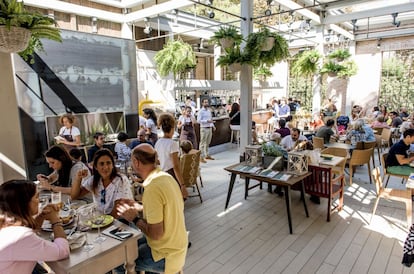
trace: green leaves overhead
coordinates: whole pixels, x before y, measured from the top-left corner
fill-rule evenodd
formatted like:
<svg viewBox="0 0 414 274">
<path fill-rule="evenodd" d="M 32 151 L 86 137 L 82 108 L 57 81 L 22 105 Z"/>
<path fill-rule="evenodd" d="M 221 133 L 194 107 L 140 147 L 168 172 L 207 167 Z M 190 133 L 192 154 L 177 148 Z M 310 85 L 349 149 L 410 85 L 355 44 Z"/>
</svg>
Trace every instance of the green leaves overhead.
<svg viewBox="0 0 414 274">
<path fill-rule="evenodd" d="M 194 52 L 190 44 L 184 42 L 180 39 L 178 40 L 171 40 L 166 43 L 163 49 L 156 54 L 154 59 L 157 66 L 157 70 L 161 76 L 166 76 L 170 73 L 173 73 L 175 77 L 191 68 L 194 68 L 196 64 L 196 58 Z"/>
<path fill-rule="evenodd" d="M 316 50 L 306 50 L 299 54 L 296 60 L 297 61 L 294 61 L 292 69 L 294 73 L 299 75 L 304 76 L 314 75 L 318 70 L 318 66 L 319 62 L 322 57 L 322 55 Z"/>
</svg>

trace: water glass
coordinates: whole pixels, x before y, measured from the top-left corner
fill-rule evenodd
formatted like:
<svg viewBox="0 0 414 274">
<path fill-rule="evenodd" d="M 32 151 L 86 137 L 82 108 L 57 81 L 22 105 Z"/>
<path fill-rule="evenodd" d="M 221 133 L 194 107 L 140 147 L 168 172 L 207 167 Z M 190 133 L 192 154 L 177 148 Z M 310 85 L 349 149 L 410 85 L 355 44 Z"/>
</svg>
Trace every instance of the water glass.
<svg viewBox="0 0 414 274">
<path fill-rule="evenodd" d="M 61 192 L 52 192 L 51 195 L 51 203 L 54 204 L 59 205 L 60 208 L 62 208 L 62 200 L 61 196 L 62 198 Z"/>
<path fill-rule="evenodd" d="M 92 209 L 90 208 L 85 208 L 83 209 L 78 211 L 78 222 L 79 220 L 81 226 L 80 230 L 84 232 L 86 232 L 90 230 L 92 225 L 92 220 L 91 222 L 92 216 Z M 94 248 L 94 245 L 88 241 L 88 233 L 85 233 L 86 237 L 86 242 L 84 248 L 84 250 L 88 252 L 89 251 Z"/>
<path fill-rule="evenodd" d="M 106 240 L 106 238 L 105 236 L 101 234 L 101 228 L 104 224 L 105 220 L 105 216 L 104 212 L 98 209 L 95 209 L 94 215 L 94 219 L 93 221 L 94 225 L 96 225 L 98 229 L 98 236 L 94 241 L 95 243 L 99 243 L 100 244 Z"/>
</svg>

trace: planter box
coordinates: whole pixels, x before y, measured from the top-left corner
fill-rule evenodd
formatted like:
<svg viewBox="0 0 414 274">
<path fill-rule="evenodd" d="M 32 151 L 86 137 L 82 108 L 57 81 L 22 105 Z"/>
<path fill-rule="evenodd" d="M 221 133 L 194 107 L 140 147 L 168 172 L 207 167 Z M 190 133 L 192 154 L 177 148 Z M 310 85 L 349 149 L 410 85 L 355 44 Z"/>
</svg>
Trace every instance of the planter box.
<svg viewBox="0 0 414 274">
<path fill-rule="evenodd" d="M 274 161 L 276 157 L 272 156 L 265 156 L 267 155 L 263 156 L 263 167 L 266 168 Z M 283 158 L 274 166 L 273 166 L 272 170 L 283 171 L 284 169 L 284 162 Z"/>
</svg>

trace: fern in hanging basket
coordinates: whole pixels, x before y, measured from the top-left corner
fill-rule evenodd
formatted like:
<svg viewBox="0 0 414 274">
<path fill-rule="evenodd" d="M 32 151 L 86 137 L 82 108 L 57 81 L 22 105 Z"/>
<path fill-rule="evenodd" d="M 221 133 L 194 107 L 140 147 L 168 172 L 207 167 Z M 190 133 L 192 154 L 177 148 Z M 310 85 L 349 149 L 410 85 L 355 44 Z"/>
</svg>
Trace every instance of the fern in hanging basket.
<svg viewBox="0 0 414 274">
<path fill-rule="evenodd" d="M 299 54 L 297 58 L 294 62 L 292 68 L 293 72 L 299 75 L 304 76 L 314 75 L 318 70 L 318 63 L 322 56 L 317 50 L 309 50 L 303 52 Z"/>
<path fill-rule="evenodd" d="M 357 74 L 358 70 L 357 64 L 352 60 L 348 60 L 341 64 L 345 67 L 344 68 L 343 70 L 338 72 L 338 77 L 344 78 L 348 78 Z"/>
<path fill-rule="evenodd" d="M 235 45 L 237 46 L 241 44 L 243 37 L 239 32 L 237 28 L 231 25 L 227 26 L 224 26 L 220 27 L 218 31 L 217 30 L 211 38 L 210 37 L 210 42 L 218 46 L 222 46 L 224 48 L 229 48 L 234 46 Z M 222 41 L 226 41 L 226 40 L 230 43 L 226 45 L 222 43 L 224 42 Z"/>
<path fill-rule="evenodd" d="M 162 50 L 157 53 L 154 58 L 159 74 L 164 77 L 168 75 L 169 73 L 173 73 L 175 80 L 177 76 L 184 73 L 190 69 L 196 67 L 196 58 L 193 49 L 189 44 L 184 42 L 180 39 L 177 40 L 171 40 L 167 42 L 164 46 Z"/>
<path fill-rule="evenodd" d="M 249 64 L 249 60 L 248 56 L 241 51 L 239 46 L 237 46 L 233 48 L 229 48 L 225 50 L 225 54 L 221 56 L 217 59 L 217 66 L 221 66 L 221 67 L 225 66 L 229 66 L 229 65 L 238 63 L 239 64 Z"/>
<path fill-rule="evenodd" d="M 342 61 L 351 57 L 351 54 L 348 49 L 336 49 L 336 50 L 329 54 L 328 57 L 328 58 L 333 59 L 337 59 L 338 61 Z"/>
<path fill-rule="evenodd" d="M 7 45 L 7 35 L 16 36 L 16 29 L 25 29 L 30 31 L 30 37 L 25 41 L 20 42 L 24 44 L 16 47 L 16 49 L 19 49 L 19 53 L 26 61 L 30 60 L 35 50 L 40 51 L 44 51 L 43 45 L 40 39 L 48 39 L 61 42 L 60 30 L 56 26 L 55 20 L 45 15 L 43 15 L 37 12 L 30 12 L 24 9 L 24 2 L 19 2 L 16 0 L 2 0 L 0 3 L 0 27 L 2 30 L 2 42 L 0 42 L 0 50 L 4 52 L 16 52 Z"/>
<path fill-rule="evenodd" d="M 253 71 L 253 78 L 257 80 L 262 80 L 264 81 L 269 77 L 273 76 L 273 74 L 271 70 L 267 67 L 265 66 L 261 66 L 257 68 L 254 68 Z"/>
</svg>

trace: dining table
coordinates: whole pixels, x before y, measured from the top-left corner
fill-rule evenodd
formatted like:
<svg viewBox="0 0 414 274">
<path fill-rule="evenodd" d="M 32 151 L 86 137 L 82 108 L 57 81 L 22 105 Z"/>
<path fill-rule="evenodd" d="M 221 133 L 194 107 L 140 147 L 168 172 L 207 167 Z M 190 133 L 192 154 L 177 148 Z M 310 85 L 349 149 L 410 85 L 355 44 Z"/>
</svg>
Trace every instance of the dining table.
<svg viewBox="0 0 414 274">
<path fill-rule="evenodd" d="M 72 250 L 69 257 L 62 260 L 47 262 L 45 263 L 57 274 L 76 274 L 106 273 L 121 265 L 124 265 L 126 272 L 124 273 L 135 274 L 135 261 L 138 256 L 138 239 L 142 236 L 142 232 L 136 229 L 134 229 L 114 219 L 114 222 L 110 228 L 114 227 L 121 228 L 132 233 L 132 236 L 123 240 L 116 239 L 106 235 L 106 240 L 100 243 L 93 243 L 94 246 L 91 250 L 87 251 L 82 247 Z M 98 231 L 94 229 L 87 232 L 87 238 L 89 242 L 93 242 L 98 236 Z M 45 239 L 51 239 L 51 232 L 41 231 L 39 235 Z"/>
<path fill-rule="evenodd" d="M 326 143 L 323 145 L 327 148 L 331 147 L 338 148 L 346 149 L 348 151 L 352 150 L 356 148 L 356 145 L 346 143 L 334 142 L 328 142 L 330 143 Z"/>
<path fill-rule="evenodd" d="M 225 206 L 227 210 L 229 203 L 237 174 L 238 175 L 245 178 L 245 199 L 247 199 L 249 189 L 254 188 L 249 186 L 250 180 L 256 180 L 260 182 L 257 186 L 264 182 L 273 185 L 283 187 L 285 195 L 285 200 L 290 234 L 293 234 L 291 211 L 291 187 L 297 184 L 300 184 L 299 191 L 300 189 L 306 217 L 309 217 L 307 206 L 304 198 L 305 192 L 304 183 L 304 179 L 312 173 L 310 172 L 306 172 L 302 174 L 293 174 L 282 171 L 280 172 L 268 170 L 264 170 L 260 168 L 247 166 L 246 162 L 232 165 L 224 168 L 227 171 L 231 173 L 231 175 Z M 267 176 L 272 173 L 271 177 Z"/>
</svg>

